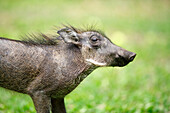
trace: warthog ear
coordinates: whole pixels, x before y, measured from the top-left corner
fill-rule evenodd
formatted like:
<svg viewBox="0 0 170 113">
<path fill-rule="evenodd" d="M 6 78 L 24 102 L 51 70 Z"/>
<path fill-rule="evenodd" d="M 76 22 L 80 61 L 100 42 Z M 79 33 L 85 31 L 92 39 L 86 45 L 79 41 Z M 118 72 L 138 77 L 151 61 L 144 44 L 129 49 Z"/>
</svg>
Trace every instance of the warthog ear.
<svg viewBox="0 0 170 113">
<path fill-rule="evenodd" d="M 72 43 L 76 45 L 81 45 L 80 42 L 80 40 L 78 36 L 77 37 L 77 32 L 70 28 L 66 27 L 67 28 L 64 28 L 56 32 L 63 38 L 63 40 L 67 43 Z"/>
</svg>

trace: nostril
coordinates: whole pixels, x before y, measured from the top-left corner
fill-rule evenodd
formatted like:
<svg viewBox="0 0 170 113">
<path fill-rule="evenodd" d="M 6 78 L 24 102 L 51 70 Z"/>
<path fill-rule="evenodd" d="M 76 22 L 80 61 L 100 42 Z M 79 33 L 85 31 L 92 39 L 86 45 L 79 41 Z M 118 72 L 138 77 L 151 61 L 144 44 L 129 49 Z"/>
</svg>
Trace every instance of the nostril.
<svg viewBox="0 0 170 113">
<path fill-rule="evenodd" d="M 133 61 L 136 55 L 135 53 L 134 53 L 130 55 L 129 60 L 130 62 Z"/>
</svg>

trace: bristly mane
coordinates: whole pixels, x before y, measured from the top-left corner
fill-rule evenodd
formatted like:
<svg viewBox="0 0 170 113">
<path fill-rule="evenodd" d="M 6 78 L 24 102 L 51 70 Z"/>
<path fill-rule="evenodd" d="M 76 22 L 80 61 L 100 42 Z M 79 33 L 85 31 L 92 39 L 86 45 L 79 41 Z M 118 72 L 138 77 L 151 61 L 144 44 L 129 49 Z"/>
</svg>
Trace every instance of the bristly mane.
<svg viewBox="0 0 170 113">
<path fill-rule="evenodd" d="M 21 37 L 20 39 L 23 43 L 24 42 L 31 44 L 42 45 L 57 45 L 58 40 L 61 40 L 61 37 L 58 35 L 51 35 L 49 36 L 42 33 L 38 33 L 40 34 L 29 34 Z M 70 25 L 62 25 L 66 28 L 69 28 L 73 30 L 78 33 L 84 33 L 82 32 L 92 31 L 97 32 L 104 36 L 106 35 L 101 31 L 99 30 L 95 30 L 94 27 L 95 26 L 86 27 L 86 29 L 81 29 L 83 28 L 79 29 L 74 27 Z M 62 27 L 57 27 L 57 30 L 60 30 L 58 29 Z"/>
<path fill-rule="evenodd" d="M 83 27 L 85 28 L 77 28 L 70 25 L 69 26 L 65 25 L 63 25 L 63 26 L 74 30 L 75 32 L 79 33 L 88 32 L 86 31 L 91 31 L 96 32 L 104 36 L 105 37 L 107 37 L 104 32 L 98 29 L 97 30 L 95 25 L 88 25 Z"/>
<path fill-rule="evenodd" d="M 58 35 L 52 36 L 53 35 L 49 36 L 42 33 L 36 34 L 31 33 L 33 34 L 29 34 L 21 37 L 20 40 L 23 42 L 30 43 L 28 44 L 42 45 L 57 45 L 57 41 L 59 36 Z"/>
</svg>

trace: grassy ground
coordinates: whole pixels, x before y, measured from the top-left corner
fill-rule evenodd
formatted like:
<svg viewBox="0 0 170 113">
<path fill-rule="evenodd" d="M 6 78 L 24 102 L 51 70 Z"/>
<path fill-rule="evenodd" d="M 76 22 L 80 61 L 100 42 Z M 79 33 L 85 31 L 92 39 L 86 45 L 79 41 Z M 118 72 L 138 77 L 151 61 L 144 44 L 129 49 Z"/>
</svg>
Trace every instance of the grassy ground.
<svg viewBox="0 0 170 113">
<path fill-rule="evenodd" d="M 106 1 L 98 0 L 68 0 L 62 1 L 36 0 L 38 1 L 30 0 L 0 0 L 0 36 L 16 39 L 20 36 L 28 32 L 40 31 L 45 33 L 52 32 L 48 29 L 53 29 L 53 25 L 58 25 L 68 23 L 80 27 L 97 23 L 96 28 L 102 29 L 113 42 L 129 50 L 136 52 L 137 56 L 134 62 L 123 68 L 100 68 L 96 70 L 89 76 L 71 93 L 65 98 L 68 113 L 118 113 L 123 112 L 134 113 L 141 113 L 145 112 L 152 113 L 158 113 L 170 112 L 170 36 L 170 12 L 169 8 L 170 4 L 169 0 L 146 0 L 142 1 L 136 0 L 127 1 L 111 0 Z M 0 91 L 0 113 L 33 113 L 35 112 L 32 101 L 29 96 L 12 92 L 1 88 Z"/>
</svg>

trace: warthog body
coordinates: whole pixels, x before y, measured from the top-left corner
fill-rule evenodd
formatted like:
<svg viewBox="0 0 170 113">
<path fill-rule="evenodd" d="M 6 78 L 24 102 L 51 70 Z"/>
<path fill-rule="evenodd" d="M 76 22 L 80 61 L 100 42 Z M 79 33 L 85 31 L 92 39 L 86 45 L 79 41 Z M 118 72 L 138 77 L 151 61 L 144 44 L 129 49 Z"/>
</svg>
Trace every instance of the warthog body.
<svg viewBox="0 0 170 113">
<path fill-rule="evenodd" d="M 44 37 L 41 39 L 37 37 L 33 40 L 29 39 L 25 41 L 9 40 L 11 39 L 0 38 L 0 86 L 5 88 L 30 95 L 33 100 L 37 113 L 50 113 L 50 109 L 52 108 L 52 113 L 62 113 L 66 112 L 64 104 L 64 97 L 69 93 L 76 88 L 81 81 L 95 69 L 102 66 L 124 66 L 134 59 L 136 54 L 128 51 L 119 47 L 115 45 L 104 35 L 97 31 L 92 30 L 86 31 L 66 26 L 66 27 L 58 31 L 58 36 L 50 38 L 42 34 L 41 37 Z M 38 41 L 35 39 L 40 39 Z"/>
</svg>

